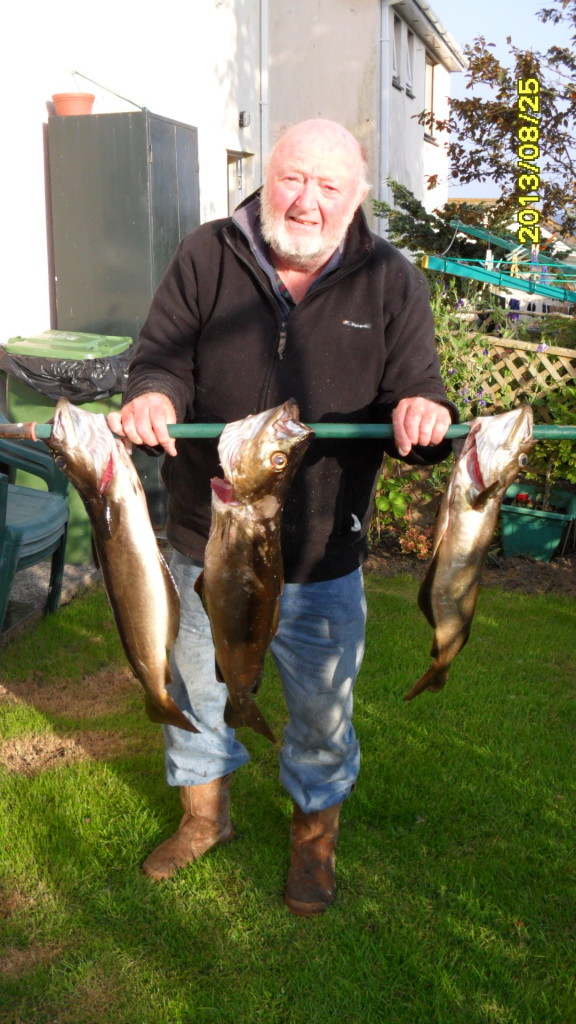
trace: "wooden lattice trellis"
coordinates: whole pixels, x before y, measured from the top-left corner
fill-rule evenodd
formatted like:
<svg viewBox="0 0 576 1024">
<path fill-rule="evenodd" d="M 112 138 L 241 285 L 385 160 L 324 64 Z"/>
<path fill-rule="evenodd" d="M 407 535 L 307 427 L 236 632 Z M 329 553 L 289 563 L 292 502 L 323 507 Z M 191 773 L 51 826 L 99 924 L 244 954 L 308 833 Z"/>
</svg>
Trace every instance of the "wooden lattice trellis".
<svg viewBox="0 0 576 1024">
<path fill-rule="evenodd" d="M 515 402 L 535 399 L 576 381 L 576 350 L 551 346 L 546 346 L 510 339 L 499 339 L 492 341 L 475 335 L 473 353 L 477 356 L 481 353 L 488 356 L 490 363 L 482 377 L 482 383 L 486 396 L 487 406 L 498 407 L 500 396 L 504 393 Z M 487 407 L 486 412 L 492 411 Z"/>
</svg>

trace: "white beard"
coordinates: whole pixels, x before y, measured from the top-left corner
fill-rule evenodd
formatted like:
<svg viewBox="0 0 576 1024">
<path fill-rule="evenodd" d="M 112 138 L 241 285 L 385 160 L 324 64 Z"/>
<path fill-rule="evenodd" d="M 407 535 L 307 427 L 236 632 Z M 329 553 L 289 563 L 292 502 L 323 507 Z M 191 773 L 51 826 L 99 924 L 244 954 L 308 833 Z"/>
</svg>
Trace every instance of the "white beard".
<svg viewBox="0 0 576 1024">
<path fill-rule="evenodd" d="M 339 229 L 315 238 L 294 237 L 286 230 L 283 215 L 276 215 L 269 205 L 265 186 L 261 194 L 260 208 L 261 214 L 261 227 L 263 238 L 278 256 L 286 262 L 292 269 L 313 270 L 323 265 L 339 247 L 344 240 L 349 225 L 354 215 L 354 210 L 348 220 Z"/>
</svg>

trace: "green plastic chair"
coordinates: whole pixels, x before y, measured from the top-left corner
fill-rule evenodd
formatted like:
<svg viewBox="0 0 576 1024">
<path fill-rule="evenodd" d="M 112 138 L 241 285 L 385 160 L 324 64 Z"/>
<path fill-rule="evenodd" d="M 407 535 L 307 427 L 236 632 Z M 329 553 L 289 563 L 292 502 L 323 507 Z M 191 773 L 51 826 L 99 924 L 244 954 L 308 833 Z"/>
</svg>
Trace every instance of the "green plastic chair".
<svg viewBox="0 0 576 1024">
<path fill-rule="evenodd" d="M 41 478 L 48 487 L 47 491 L 11 483 L 4 473 L 0 474 L 0 632 L 3 632 L 12 584 L 17 572 L 51 557 L 51 571 L 44 613 L 54 612 L 59 607 L 65 563 L 65 553 L 69 512 L 67 497 L 68 480 L 56 465 L 51 454 L 41 442 L 0 440 L 0 465 L 15 470 L 19 468 Z M 1 413 L 0 422 L 8 422 Z"/>
</svg>

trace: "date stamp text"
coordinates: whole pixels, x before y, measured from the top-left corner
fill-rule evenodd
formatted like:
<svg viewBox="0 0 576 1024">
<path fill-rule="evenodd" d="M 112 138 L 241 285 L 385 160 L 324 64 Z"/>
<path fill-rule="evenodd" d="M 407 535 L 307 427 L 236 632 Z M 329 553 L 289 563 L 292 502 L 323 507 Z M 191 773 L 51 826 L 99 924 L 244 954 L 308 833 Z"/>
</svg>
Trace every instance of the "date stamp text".
<svg viewBox="0 0 576 1024">
<path fill-rule="evenodd" d="M 540 244 L 540 212 L 537 206 L 540 199 L 540 166 L 539 162 L 540 152 L 540 84 L 537 78 L 518 79 L 517 86 L 518 97 L 517 108 L 518 121 L 517 146 L 518 240 L 520 244 L 536 246 Z"/>
</svg>

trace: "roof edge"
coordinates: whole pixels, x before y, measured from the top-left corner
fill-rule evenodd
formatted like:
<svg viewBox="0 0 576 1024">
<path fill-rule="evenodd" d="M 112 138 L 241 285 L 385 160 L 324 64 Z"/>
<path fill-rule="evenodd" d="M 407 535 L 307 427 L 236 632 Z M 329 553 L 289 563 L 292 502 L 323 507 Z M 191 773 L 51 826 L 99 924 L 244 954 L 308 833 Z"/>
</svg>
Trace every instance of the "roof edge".
<svg viewBox="0 0 576 1024">
<path fill-rule="evenodd" d="M 450 71 L 455 72 L 464 71 L 468 66 L 468 61 L 459 45 L 444 27 L 426 0 L 392 0 L 390 7 L 398 11 L 398 13 L 424 42 L 432 54 Z"/>
</svg>

